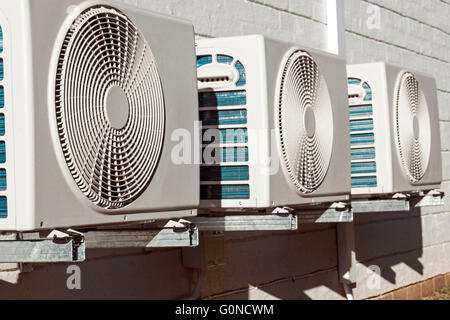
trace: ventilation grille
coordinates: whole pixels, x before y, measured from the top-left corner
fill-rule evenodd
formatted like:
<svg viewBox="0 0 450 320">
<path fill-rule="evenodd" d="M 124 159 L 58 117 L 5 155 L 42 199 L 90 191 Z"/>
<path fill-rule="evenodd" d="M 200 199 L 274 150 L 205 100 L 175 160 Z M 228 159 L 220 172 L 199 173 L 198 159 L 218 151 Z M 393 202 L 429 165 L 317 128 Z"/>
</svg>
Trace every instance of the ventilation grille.
<svg viewBox="0 0 450 320">
<path fill-rule="evenodd" d="M 249 159 L 248 136 L 247 93 L 245 87 L 247 83 L 245 66 L 239 61 L 230 55 L 220 54 L 202 55 L 197 58 L 197 68 L 205 68 L 218 64 L 224 64 L 234 67 L 238 76 L 235 80 L 214 74 L 198 80 L 203 83 L 220 83 L 224 85 L 221 91 L 208 89 L 199 93 L 200 118 L 202 122 L 202 139 L 203 145 L 201 173 L 201 200 L 243 200 L 250 199 L 250 185 L 246 183 L 250 180 L 250 175 L 248 163 Z"/>
<path fill-rule="evenodd" d="M 352 188 L 372 188 L 377 187 L 377 169 L 375 145 L 375 138 L 372 97 L 372 90 L 370 85 L 360 79 L 352 78 L 348 78 L 349 92 L 356 92 L 349 95 L 350 132 L 351 150 L 351 174 Z"/>
<path fill-rule="evenodd" d="M 425 98 L 418 81 L 413 74 L 406 72 L 401 76 L 396 89 L 395 110 L 395 128 L 397 149 L 399 153 L 402 165 L 411 183 L 419 183 L 423 178 L 429 163 L 431 147 L 431 135 L 430 120 L 428 112 L 428 107 Z"/>
<path fill-rule="evenodd" d="M 8 218 L 7 193 L 8 186 L 7 185 L 7 172 L 6 165 L 7 167 L 6 147 L 6 143 L 4 139 L 8 136 L 6 129 L 6 119 L 7 115 L 11 108 L 5 104 L 5 74 L 4 55 L 5 51 L 4 44 L 4 35 L 2 27 L 0 25 L 0 108 L 2 111 L 0 114 L 0 140 L 0 162 L 0 219 L 4 219 Z"/>
<path fill-rule="evenodd" d="M 147 187 L 157 167 L 162 150 L 164 137 L 165 119 L 163 92 L 155 60 L 149 45 L 142 34 L 128 17 L 116 9 L 105 6 L 96 6 L 88 9 L 76 19 L 66 35 L 59 57 L 55 91 L 56 99 L 56 118 L 60 142 L 66 162 L 74 180 L 81 190 L 92 202 L 101 207 L 109 209 L 119 209 L 133 202 Z M 107 114 L 108 91 L 119 88 L 126 96 L 129 108 L 126 124 L 121 128 L 112 125 Z"/>
<path fill-rule="evenodd" d="M 310 55 L 302 51 L 296 51 L 289 57 L 282 74 L 279 97 L 278 115 L 280 140 L 283 159 L 291 182 L 299 192 L 306 194 L 314 192 L 323 182 L 327 173 L 331 158 L 333 143 L 333 114 L 328 89 L 324 78 L 315 62 Z"/>
</svg>

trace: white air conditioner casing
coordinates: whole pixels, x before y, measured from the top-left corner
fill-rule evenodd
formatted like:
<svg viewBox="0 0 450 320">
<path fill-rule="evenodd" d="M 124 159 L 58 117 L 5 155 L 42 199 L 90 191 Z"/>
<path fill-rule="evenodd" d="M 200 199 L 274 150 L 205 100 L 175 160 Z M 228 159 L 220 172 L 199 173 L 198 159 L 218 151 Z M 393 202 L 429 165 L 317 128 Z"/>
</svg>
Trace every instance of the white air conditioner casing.
<svg viewBox="0 0 450 320">
<path fill-rule="evenodd" d="M 432 190 L 440 187 L 442 173 L 437 93 L 435 79 L 421 73 L 408 70 L 383 63 L 367 63 L 347 66 L 348 72 L 352 161 L 352 195 L 360 196 L 390 194 Z"/>
<path fill-rule="evenodd" d="M 199 165 L 175 165 L 171 158 L 171 152 L 176 143 L 171 140 L 172 131 L 182 129 L 194 135 L 194 122 L 198 120 L 198 105 L 195 66 L 195 51 L 193 27 L 191 23 L 110 1 L 48 0 L 0 0 L 0 22 L 3 38 L 1 57 L 5 71 L 0 84 L 4 91 L 4 104 L 0 111 L 5 120 L 4 135 L 0 137 L 0 158 L 5 157 L 0 166 L 7 178 L 0 192 L 0 230 L 23 231 L 61 227 L 77 227 L 135 222 L 183 217 L 195 214 L 199 201 Z"/>
<path fill-rule="evenodd" d="M 197 44 L 197 57 L 200 116 L 202 122 L 203 162 L 201 169 L 201 209 L 210 211 L 268 209 L 279 207 L 291 207 L 348 200 L 350 193 L 350 170 L 349 153 L 342 151 L 349 147 L 347 106 L 346 67 L 345 60 L 336 56 L 289 43 L 254 35 L 237 37 L 199 40 Z"/>
</svg>

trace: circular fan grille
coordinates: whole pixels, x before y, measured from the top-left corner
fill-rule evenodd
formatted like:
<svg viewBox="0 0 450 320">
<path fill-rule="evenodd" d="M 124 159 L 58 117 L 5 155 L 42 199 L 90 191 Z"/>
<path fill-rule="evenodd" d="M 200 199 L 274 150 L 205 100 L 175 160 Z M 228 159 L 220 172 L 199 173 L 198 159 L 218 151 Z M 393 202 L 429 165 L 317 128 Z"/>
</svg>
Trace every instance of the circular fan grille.
<svg viewBox="0 0 450 320">
<path fill-rule="evenodd" d="M 152 52 L 144 37 L 130 19 L 118 10 L 104 6 L 96 6 L 84 11 L 73 23 L 66 36 L 60 52 L 56 80 L 56 116 L 59 138 L 64 156 L 69 169 L 76 183 L 84 194 L 94 203 L 101 207 L 109 209 L 119 209 L 133 202 L 146 188 L 150 182 L 159 161 L 163 146 L 165 122 L 165 114 L 163 93 L 159 75 Z"/>
<path fill-rule="evenodd" d="M 426 100 L 417 80 L 411 73 L 407 72 L 400 77 L 397 85 L 395 103 L 395 118 L 394 116 L 397 147 L 402 164 L 408 177 L 412 183 L 418 183 L 423 177 L 428 166 L 430 157 L 431 139 L 431 133 L 430 120 Z"/>
<path fill-rule="evenodd" d="M 282 73 L 278 105 L 278 124 L 282 155 L 288 176 L 298 192 L 307 194 L 315 191 L 322 183 L 325 178 L 331 159 L 333 140 L 333 115 L 329 93 L 325 80 L 317 65 L 310 55 L 302 51 L 296 51 L 288 59 Z"/>
</svg>

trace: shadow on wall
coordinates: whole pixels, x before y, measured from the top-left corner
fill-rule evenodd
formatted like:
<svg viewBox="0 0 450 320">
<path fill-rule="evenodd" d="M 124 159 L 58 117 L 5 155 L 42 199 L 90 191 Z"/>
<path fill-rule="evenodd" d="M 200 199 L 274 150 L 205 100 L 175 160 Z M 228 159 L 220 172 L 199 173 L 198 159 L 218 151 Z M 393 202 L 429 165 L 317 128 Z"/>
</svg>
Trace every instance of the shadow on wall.
<svg viewBox="0 0 450 320">
<path fill-rule="evenodd" d="M 336 224 L 314 225 L 301 225 L 298 231 L 273 233 L 227 233 L 225 237 L 225 266 L 209 270 L 205 273 L 200 292 L 202 299 L 215 299 L 346 299 L 338 278 L 337 263 Z M 88 261 L 81 264 L 81 290 L 69 290 L 66 285 L 68 277 L 66 264 L 58 265 L 36 266 L 34 272 L 21 274 L 18 286 L 0 282 L 0 299 L 177 299 L 189 296 L 196 283 L 196 271 L 183 267 L 181 249 L 144 251 L 138 250 L 111 250 L 87 250 Z M 406 265 L 419 275 L 423 275 L 424 266 L 420 262 L 423 252 L 421 212 L 417 209 L 411 212 L 360 214 L 356 216 L 356 250 L 358 263 L 366 268 L 373 265 L 380 266 L 382 281 L 392 285 L 397 285 L 399 276 L 393 268 L 400 264 Z M 378 295 L 378 291 L 373 291 L 365 286 L 367 276 L 359 273 L 356 297 L 363 298 Z"/>
<path fill-rule="evenodd" d="M 226 235 L 225 259 L 226 263 L 225 267 L 209 270 L 206 274 L 204 284 L 202 288 L 202 298 L 211 299 L 288 299 L 292 300 L 323 299 L 344 299 L 343 289 L 338 280 L 336 242 L 336 227 L 332 223 L 322 225 L 301 225 L 297 232 L 272 234 L 256 233 L 231 233 Z"/>
<path fill-rule="evenodd" d="M 357 272 L 358 284 L 356 291 L 356 298 L 365 298 L 377 295 L 411 283 L 406 278 L 422 277 L 424 273 L 424 266 L 421 261 L 423 254 L 423 242 L 422 217 L 420 209 L 416 208 L 409 212 L 381 213 L 357 214 L 355 220 L 356 258 L 358 262 Z M 369 270 L 380 270 L 381 279 L 373 278 L 374 274 Z"/>
<path fill-rule="evenodd" d="M 344 299 L 343 293 L 337 277 L 336 238 L 335 225 L 310 225 L 300 227 L 299 231 L 288 233 L 231 233 L 226 235 L 225 254 L 226 264 L 222 267 L 207 271 L 202 285 L 201 298 L 222 299 Z M 189 296 L 195 284 L 195 270 L 183 268 L 181 250 L 156 250 L 149 253 L 133 250 L 90 250 L 86 253 L 90 260 L 81 264 L 81 290 L 68 290 L 65 284 L 69 276 L 66 272 L 68 265 L 58 265 L 36 266 L 32 273 L 24 273 L 20 277 L 18 286 L 0 282 L 0 299 L 163 299 L 177 299 Z"/>
</svg>

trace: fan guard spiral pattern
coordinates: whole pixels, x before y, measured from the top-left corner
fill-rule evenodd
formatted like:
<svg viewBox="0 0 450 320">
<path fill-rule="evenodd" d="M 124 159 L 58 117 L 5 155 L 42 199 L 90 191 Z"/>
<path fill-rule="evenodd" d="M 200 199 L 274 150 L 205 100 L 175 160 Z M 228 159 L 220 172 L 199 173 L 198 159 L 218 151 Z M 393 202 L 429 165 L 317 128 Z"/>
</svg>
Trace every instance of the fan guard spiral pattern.
<svg viewBox="0 0 450 320">
<path fill-rule="evenodd" d="M 86 10 L 75 19 L 66 36 L 60 51 L 55 86 L 56 117 L 59 139 L 66 162 L 73 178 L 80 189 L 94 204 L 106 209 L 120 209 L 135 201 L 145 190 L 150 182 L 159 162 L 163 147 L 165 124 L 165 111 L 162 85 L 153 54 L 143 35 L 129 18 L 119 10 L 106 6 L 95 6 Z M 107 96 L 110 88 L 122 89 L 130 107 L 124 127 L 117 129 L 109 123 L 106 111 Z"/>
<path fill-rule="evenodd" d="M 402 165 L 411 183 L 419 183 L 423 178 L 429 163 L 431 149 L 431 133 L 430 120 L 427 103 L 418 81 L 413 74 L 406 72 L 401 76 L 397 85 L 394 112 L 395 129 L 397 149 L 401 160 Z"/>
<path fill-rule="evenodd" d="M 333 113 L 328 88 L 324 78 L 318 66 L 309 54 L 297 49 L 288 59 L 282 72 L 281 82 L 279 90 L 278 107 L 278 125 L 282 156 L 286 170 L 290 180 L 299 193 L 308 194 L 317 190 L 325 179 L 331 159 L 333 142 Z"/>
</svg>

